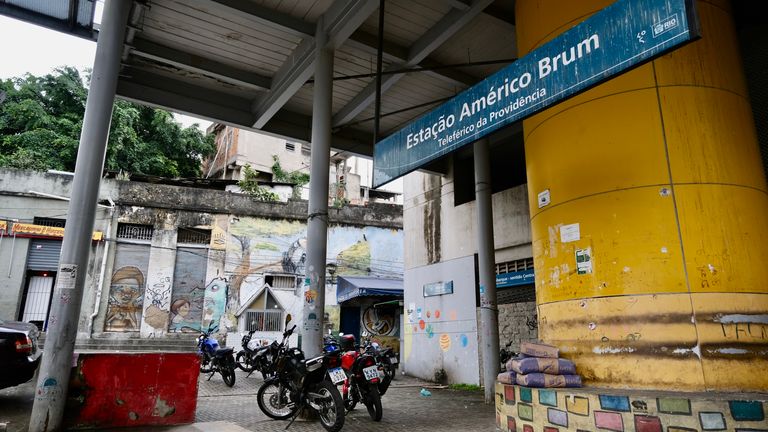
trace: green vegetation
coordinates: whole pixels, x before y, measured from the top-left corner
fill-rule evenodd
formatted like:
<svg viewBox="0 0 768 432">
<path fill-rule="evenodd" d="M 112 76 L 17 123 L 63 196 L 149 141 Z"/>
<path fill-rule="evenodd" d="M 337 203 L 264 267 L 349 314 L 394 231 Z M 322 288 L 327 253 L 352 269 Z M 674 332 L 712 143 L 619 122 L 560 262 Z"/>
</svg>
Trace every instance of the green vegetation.
<svg viewBox="0 0 768 432">
<path fill-rule="evenodd" d="M 473 391 L 479 391 L 483 388 L 477 385 L 460 383 L 458 384 L 451 384 L 450 383 L 449 388 L 454 390 Z"/>
<path fill-rule="evenodd" d="M 275 193 L 266 188 L 259 185 L 257 180 L 258 172 L 253 169 L 250 164 L 246 164 L 243 168 L 241 181 L 239 180 L 238 185 L 242 191 L 256 199 L 257 201 L 270 202 L 279 201 L 279 196 Z"/>
<path fill-rule="evenodd" d="M 284 171 L 280 163 L 278 155 L 273 155 L 273 159 L 272 172 L 274 180 L 279 182 L 294 183 L 292 197 L 294 199 L 301 199 L 301 188 L 309 182 L 310 178 L 309 174 L 298 171 L 288 172 Z"/>
<path fill-rule="evenodd" d="M 64 67 L 42 77 L 27 75 L 0 81 L 0 166 L 43 171 L 50 169 L 74 171 L 87 96 L 86 84 L 76 68 Z M 213 136 L 207 136 L 197 127 L 184 128 L 174 120 L 172 113 L 123 101 L 116 101 L 114 105 L 105 163 L 105 169 L 175 178 L 180 177 L 198 177 L 202 174 L 200 161 L 215 151 Z"/>
</svg>

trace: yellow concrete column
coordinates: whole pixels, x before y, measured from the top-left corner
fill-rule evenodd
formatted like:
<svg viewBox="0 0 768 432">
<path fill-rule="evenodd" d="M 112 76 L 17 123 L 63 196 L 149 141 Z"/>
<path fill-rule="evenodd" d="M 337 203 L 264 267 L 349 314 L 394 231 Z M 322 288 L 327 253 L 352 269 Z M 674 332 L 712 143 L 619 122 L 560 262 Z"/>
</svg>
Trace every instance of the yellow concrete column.
<svg viewBox="0 0 768 432">
<path fill-rule="evenodd" d="M 697 1 L 702 27 L 702 39 L 659 58 L 524 121 L 525 141 L 541 339 L 560 346 L 564 356 L 574 359 L 587 384 L 598 386 L 678 390 L 768 390 L 768 189 L 763 171 L 729 1 Z M 612 2 L 608 0 L 517 0 L 516 7 L 518 42 L 521 57 Z M 552 203 L 542 208 L 537 207 L 537 193 L 549 189 Z M 577 266 L 577 255 L 590 258 Z"/>
</svg>

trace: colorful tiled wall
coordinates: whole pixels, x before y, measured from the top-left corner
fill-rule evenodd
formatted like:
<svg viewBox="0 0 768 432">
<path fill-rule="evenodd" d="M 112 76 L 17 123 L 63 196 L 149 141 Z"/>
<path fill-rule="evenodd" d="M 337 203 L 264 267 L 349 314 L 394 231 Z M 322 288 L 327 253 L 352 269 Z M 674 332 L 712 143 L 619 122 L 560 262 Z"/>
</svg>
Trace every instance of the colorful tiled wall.
<svg viewBox="0 0 768 432">
<path fill-rule="evenodd" d="M 683 432 L 706 431 L 768 432 L 768 421 L 765 416 L 768 405 L 768 394 L 743 400 L 737 392 L 730 398 L 723 398 L 722 394 L 700 393 L 685 394 L 679 393 L 654 394 L 648 391 L 602 394 L 594 389 L 539 389 L 496 383 L 496 419 L 498 428 L 502 431 L 524 432 L 593 431 Z"/>
</svg>

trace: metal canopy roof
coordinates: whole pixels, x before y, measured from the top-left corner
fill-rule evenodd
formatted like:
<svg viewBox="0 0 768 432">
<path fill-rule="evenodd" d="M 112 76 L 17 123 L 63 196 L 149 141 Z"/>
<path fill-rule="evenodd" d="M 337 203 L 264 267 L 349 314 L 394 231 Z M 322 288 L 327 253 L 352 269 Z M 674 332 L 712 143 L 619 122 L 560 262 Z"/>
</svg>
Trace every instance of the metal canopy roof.
<svg viewBox="0 0 768 432">
<path fill-rule="evenodd" d="M 153 0 L 134 1 L 122 59 L 123 64 L 117 92 L 119 97 L 252 130 L 259 130 L 303 141 L 310 140 L 316 28 L 319 22 L 328 35 L 328 44 L 335 49 L 333 103 L 333 148 L 371 157 L 372 151 L 379 1 L 372 0 Z M 505 0 L 387 0 L 385 6 L 380 137 L 385 137 L 433 107 L 509 63 L 517 56 L 513 15 L 514 1 Z M 78 36 L 95 39 L 93 0 L 0 0 L 0 13 Z M 416 72 L 391 73 L 408 69 Z"/>
</svg>

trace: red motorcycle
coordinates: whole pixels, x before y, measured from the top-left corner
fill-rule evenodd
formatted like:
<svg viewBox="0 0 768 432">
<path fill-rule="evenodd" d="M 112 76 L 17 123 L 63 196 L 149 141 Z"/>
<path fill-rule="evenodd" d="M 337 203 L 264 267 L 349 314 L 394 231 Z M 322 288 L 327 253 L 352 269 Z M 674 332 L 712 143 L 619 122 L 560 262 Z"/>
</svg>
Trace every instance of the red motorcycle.
<svg viewBox="0 0 768 432">
<path fill-rule="evenodd" d="M 352 411 L 358 402 L 362 402 L 366 407 L 370 416 L 373 421 L 381 421 L 383 413 L 378 386 L 380 379 L 379 369 L 374 356 L 366 351 L 360 352 L 359 347 L 355 345 L 355 339 L 353 335 L 342 335 L 340 344 L 342 352 L 341 358 L 342 368 L 348 377 L 342 386 L 342 398 L 347 411 Z"/>
</svg>

